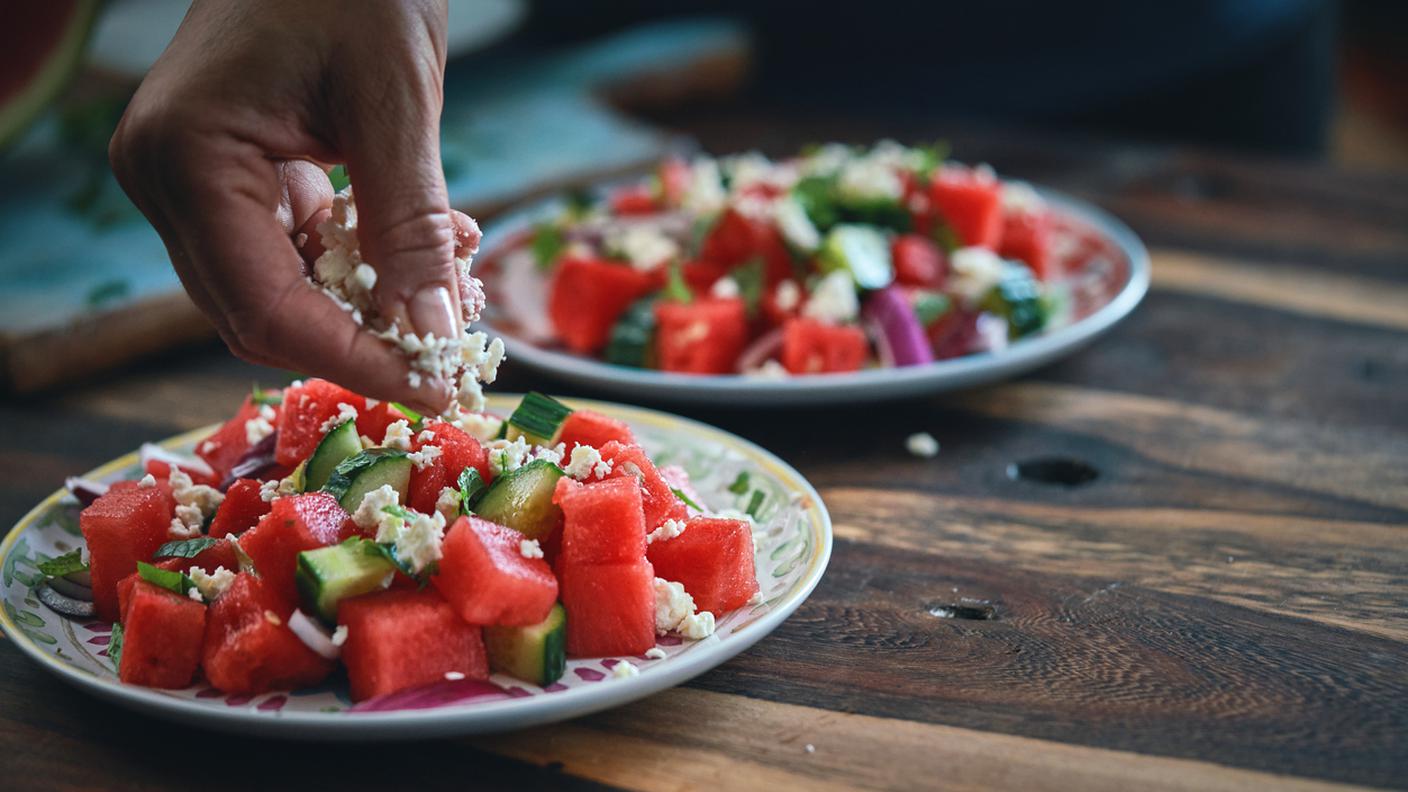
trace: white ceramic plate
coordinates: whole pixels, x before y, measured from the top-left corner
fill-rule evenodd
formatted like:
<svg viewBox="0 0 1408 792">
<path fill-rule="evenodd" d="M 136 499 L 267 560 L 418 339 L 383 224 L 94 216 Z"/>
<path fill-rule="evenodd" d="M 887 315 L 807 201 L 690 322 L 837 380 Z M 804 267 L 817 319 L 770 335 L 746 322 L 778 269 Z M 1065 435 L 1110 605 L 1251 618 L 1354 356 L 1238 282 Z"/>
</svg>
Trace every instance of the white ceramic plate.
<svg viewBox="0 0 1408 792">
<path fill-rule="evenodd" d="M 538 370 L 574 383 L 635 400 L 760 406 L 871 402 L 919 396 L 975 386 L 1015 376 L 1071 354 L 1109 330 L 1136 307 L 1148 290 L 1151 269 L 1148 254 L 1140 239 L 1122 222 L 1092 205 L 1050 189 L 1038 188 L 1061 222 L 1080 231 L 1097 245 L 1107 266 L 1095 285 L 1101 293 L 1073 322 L 1030 338 L 1018 340 L 1000 352 L 980 353 L 919 366 L 865 370 L 852 373 L 803 376 L 772 380 L 736 375 L 688 375 L 614 365 L 543 345 L 518 332 L 505 314 L 485 314 L 484 329 L 502 337 L 514 365 Z M 555 199 L 526 205 L 487 226 L 479 261 L 492 261 L 500 246 L 510 243 L 535 222 L 555 214 L 563 205 Z M 484 278 L 491 308 L 501 311 L 514 300 L 500 291 L 492 266 L 480 274 Z"/>
<path fill-rule="evenodd" d="M 681 683 L 723 663 L 772 631 L 806 599 L 824 573 L 833 543 L 829 516 L 817 493 L 800 474 L 773 455 L 746 440 L 698 422 L 651 410 L 580 400 L 566 400 L 570 405 L 594 409 L 627 421 L 644 447 L 663 467 L 676 464 L 688 472 L 705 505 L 713 509 L 743 508 L 753 493 L 733 494 L 727 489 L 741 470 L 749 470 L 752 487 L 766 494 L 755 530 L 757 568 L 764 602 L 737 610 L 719 620 L 714 637 L 697 642 L 662 639 L 665 659 L 637 657 L 570 660 L 563 680 L 544 689 L 498 674 L 490 680 L 500 691 L 482 695 L 483 683 L 447 683 L 436 687 L 431 708 L 360 712 L 351 707 L 344 683 L 334 682 L 308 691 L 229 697 L 202 683 L 172 692 L 119 683 L 105 654 L 111 625 L 61 617 L 40 604 L 30 591 L 39 578 L 35 564 L 80 545 L 77 502 L 63 491 L 52 494 L 25 516 L 0 543 L 0 625 L 19 649 L 65 681 L 117 703 L 158 716 L 220 730 L 313 739 L 393 739 L 509 730 L 565 719 L 629 702 Z M 102 482 L 138 477 L 141 469 L 135 452 L 105 465 L 87 475 Z M 166 448 L 188 452 L 213 426 L 164 441 Z M 641 668 L 637 677 L 616 679 L 610 668 L 625 659 Z M 490 409 L 506 415 L 517 402 L 517 395 L 491 396 Z"/>
</svg>

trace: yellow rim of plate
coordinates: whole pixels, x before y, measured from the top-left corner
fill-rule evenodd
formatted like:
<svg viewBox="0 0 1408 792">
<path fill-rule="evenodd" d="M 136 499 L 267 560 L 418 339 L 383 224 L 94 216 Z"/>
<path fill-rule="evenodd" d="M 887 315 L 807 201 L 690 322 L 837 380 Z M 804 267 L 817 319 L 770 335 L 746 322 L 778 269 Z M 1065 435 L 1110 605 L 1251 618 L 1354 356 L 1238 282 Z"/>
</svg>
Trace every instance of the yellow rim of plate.
<svg viewBox="0 0 1408 792">
<path fill-rule="evenodd" d="M 814 488 L 797 472 L 765 449 L 725 431 L 696 420 L 649 409 L 589 399 L 565 398 L 563 402 L 571 406 L 599 411 L 634 424 L 647 424 L 660 429 L 677 431 L 682 428 L 703 436 L 745 456 L 780 480 L 787 489 L 809 495 L 802 505 L 809 518 L 812 546 L 807 569 L 781 598 L 789 598 L 815 582 L 830 556 L 832 536 L 830 518 Z M 61 487 L 36 505 L 17 522 L 0 543 L 0 567 L 7 560 L 20 536 L 58 504 L 69 493 Z M 63 673 L 82 670 L 53 656 L 34 643 L 13 621 L 4 609 L 0 609 L 0 625 L 11 640 L 29 650 L 28 654 Z M 83 474 L 85 478 L 101 478 L 137 464 L 140 459 L 140 451 L 132 451 Z M 191 444 L 208 436 L 223 424 L 215 423 L 161 440 L 155 444 L 168 449 Z M 502 410 L 522 397 L 518 394 L 491 394 L 487 398 L 489 408 Z M 105 677 L 97 677 L 100 683 L 120 685 Z M 751 621 L 734 630 L 734 635 L 751 625 Z"/>
</svg>

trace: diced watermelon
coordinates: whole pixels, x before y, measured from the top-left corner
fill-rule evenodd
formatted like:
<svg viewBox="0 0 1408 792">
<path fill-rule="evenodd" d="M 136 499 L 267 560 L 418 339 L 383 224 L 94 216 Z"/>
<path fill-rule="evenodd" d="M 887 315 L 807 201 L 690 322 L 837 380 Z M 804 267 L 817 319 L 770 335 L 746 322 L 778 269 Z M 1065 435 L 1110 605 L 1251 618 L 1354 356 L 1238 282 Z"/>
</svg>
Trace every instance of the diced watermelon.
<svg viewBox="0 0 1408 792">
<path fill-rule="evenodd" d="M 787 320 L 797 316 L 805 299 L 801 286 L 794 280 L 789 279 L 763 291 L 760 301 L 760 313 L 768 327 L 775 327 L 784 324 Z M 778 295 L 784 289 L 795 290 L 796 298 L 789 304 L 785 305 L 778 299 Z"/>
<path fill-rule="evenodd" d="M 792 374 L 808 374 L 858 371 L 865 362 L 870 347 L 864 333 L 859 327 L 848 325 L 835 325 L 806 318 L 791 319 L 785 324 L 781 358 L 782 365 Z"/>
<path fill-rule="evenodd" d="M 626 216 L 633 215 L 651 214 L 657 211 L 656 197 L 649 185 L 641 184 L 615 189 L 608 198 L 611 210 L 614 214 Z"/>
<path fill-rule="evenodd" d="M 1001 244 L 997 252 L 1004 258 L 1015 259 L 1025 262 L 1039 279 L 1047 279 L 1050 259 L 1049 240 L 1049 217 L 1045 211 L 1010 211 L 1005 214 Z"/>
<path fill-rule="evenodd" d="M 640 654 L 655 646 L 654 601 L 654 572 L 650 563 L 643 559 L 631 563 L 567 566 L 562 573 L 562 601 L 567 613 L 567 654 L 578 657 Z"/>
<path fill-rule="evenodd" d="M 699 374 L 726 374 L 735 372 L 738 358 L 748 341 L 748 325 L 745 303 L 739 298 L 722 299 L 710 298 L 696 300 L 690 303 L 660 302 L 656 307 L 657 330 L 656 345 L 658 366 L 661 370 Z"/>
<path fill-rule="evenodd" d="M 588 409 L 574 410 L 563 422 L 559 441 L 565 445 L 566 454 L 570 455 L 573 449 L 580 445 L 598 448 L 613 440 L 623 443 L 635 444 L 635 438 L 629 426 L 625 422 Z"/>
<path fill-rule="evenodd" d="M 399 420 L 409 420 L 407 416 L 389 402 L 383 401 L 360 412 L 356 420 L 357 429 L 359 434 L 371 439 L 375 443 L 380 444 L 385 437 L 387 427 L 392 423 Z"/>
<path fill-rule="evenodd" d="M 297 553 L 339 542 L 342 526 L 349 516 L 329 493 L 318 492 L 275 499 L 269 513 L 239 539 L 240 546 L 253 562 L 257 572 L 267 585 L 269 593 L 290 604 L 297 601 L 294 580 Z"/>
<path fill-rule="evenodd" d="M 683 279 L 693 294 L 708 294 L 714 283 L 731 272 L 733 265 L 722 262 L 707 260 L 694 260 L 683 263 L 680 268 Z"/>
<path fill-rule="evenodd" d="M 266 580 L 249 573 L 241 573 L 224 593 L 209 606 L 202 659 L 202 668 L 208 681 L 216 688 L 228 694 L 255 694 L 277 689 L 295 689 L 319 683 L 333 670 L 333 664 L 308 648 L 286 625 L 293 608 L 271 591 Z"/>
<path fill-rule="evenodd" d="M 569 257 L 561 262 L 555 271 L 550 286 L 548 312 L 558 338 L 571 350 L 585 354 L 597 352 L 606 344 L 613 326 L 628 306 L 638 298 L 662 287 L 664 283 L 664 267 L 650 272 L 640 272 L 626 264 L 591 258 Z"/>
<path fill-rule="evenodd" d="M 140 487 L 134 484 L 126 486 L 114 486 L 80 513 L 80 528 L 87 546 L 95 607 L 98 615 L 104 620 L 115 621 L 120 615 L 117 596 L 117 585 L 120 580 L 135 571 L 137 562 L 149 560 L 154 552 L 167 540 L 173 513 L 173 504 L 168 493 L 156 487 Z"/>
<path fill-rule="evenodd" d="M 520 550 L 526 537 L 518 531 L 472 516 L 459 518 L 445 535 L 437 573 L 430 579 L 433 585 L 466 623 L 487 626 L 518 626 L 536 624 L 546 618 L 558 596 L 558 583 L 547 563 L 542 558 L 526 558 Z"/>
<path fill-rule="evenodd" d="M 667 482 L 663 479 L 641 446 L 621 443 L 612 441 L 599 448 L 603 459 L 612 461 L 612 471 L 608 478 L 619 478 L 628 477 L 636 480 L 641 490 L 645 526 L 648 531 L 658 527 L 669 519 L 684 519 L 687 513 L 685 505 L 674 493 Z"/>
<path fill-rule="evenodd" d="M 218 538 L 232 534 L 238 534 L 251 528 L 269 511 L 272 505 L 261 498 L 261 482 L 253 479 L 237 479 L 228 489 L 212 520 L 209 530 L 210 537 Z"/>
<path fill-rule="evenodd" d="M 791 255 L 777 227 L 770 217 L 752 217 L 731 206 L 721 214 L 719 220 L 704 238 L 700 250 L 701 260 L 718 263 L 730 268 L 744 264 L 759 257 L 765 262 L 766 282 L 772 284 L 793 274 Z"/>
<path fill-rule="evenodd" d="M 933 289 L 941 288 L 947 276 L 947 263 L 943 250 L 929 238 L 918 234 L 905 234 L 897 237 L 892 243 L 892 259 L 894 264 L 896 279 L 900 284 Z"/>
<path fill-rule="evenodd" d="M 687 522 L 685 530 L 674 538 L 653 542 L 649 545 L 648 557 L 659 577 L 680 583 L 693 598 L 698 609 L 721 615 L 744 605 L 759 591 L 754 564 L 754 549 L 751 529 L 745 521 L 695 517 Z"/>
<path fill-rule="evenodd" d="M 208 572 L 212 572 L 219 566 L 231 571 L 239 571 L 239 562 L 233 542 L 226 539 L 217 542 L 190 558 L 168 557 L 155 561 L 155 565 L 164 569 L 186 572 L 193 567 L 200 567 Z"/>
<path fill-rule="evenodd" d="M 476 468 L 486 483 L 492 482 L 493 478 L 487 452 L 477 440 L 453 425 L 437 420 L 426 424 L 423 431 L 431 431 L 433 438 L 422 441 L 418 432 L 412 443 L 412 450 L 419 451 L 428 445 L 440 447 L 441 453 L 425 466 L 412 468 L 408 493 L 408 504 L 415 510 L 429 514 L 434 513 L 436 502 L 443 487 L 455 487 L 459 476 L 466 467 Z"/>
<path fill-rule="evenodd" d="M 365 398 L 326 380 L 310 379 L 299 385 L 285 389 L 277 427 L 278 433 L 275 451 L 276 460 L 281 464 L 292 466 L 307 458 L 314 451 L 324 435 L 322 427 L 326 421 L 339 413 L 339 403 L 347 403 L 359 411 L 365 409 Z"/>
<path fill-rule="evenodd" d="M 200 663 L 206 625 L 206 604 L 143 581 L 133 585 L 123 617 L 123 643 L 118 671 L 120 680 L 125 683 L 172 689 L 184 688 L 190 684 Z"/>
<path fill-rule="evenodd" d="M 627 476 L 584 485 L 566 477 L 559 479 L 553 500 L 562 508 L 564 516 L 561 547 L 558 562 L 561 568 L 574 565 L 581 565 L 635 562 L 644 558 L 646 546 L 646 524 L 643 518 L 641 488 Z"/>
<path fill-rule="evenodd" d="M 236 414 L 205 440 L 196 445 L 196 454 L 214 469 L 216 476 L 222 481 L 231 469 L 249 448 L 247 440 L 246 423 L 257 416 L 259 406 L 253 402 L 252 396 L 247 396 Z"/>
<path fill-rule="evenodd" d="M 353 700 L 361 700 L 443 680 L 448 672 L 462 674 L 467 678 L 488 679 L 489 672 L 481 628 L 465 623 L 434 589 L 420 590 L 385 591 L 344 600 L 338 608 L 338 621 L 347 627 L 347 639 L 342 648 L 341 658 L 346 667 Z"/>
<path fill-rule="evenodd" d="M 1003 227 L 1001 200 L 1001 185 L 997 180 L 969 169 L 943 167 L 930 184 L 929 195 L 932 207 L 938 218 L 950 228 L 963 246 L 981 246 L 996 250 L 1000 244 Z"/>
</svg>

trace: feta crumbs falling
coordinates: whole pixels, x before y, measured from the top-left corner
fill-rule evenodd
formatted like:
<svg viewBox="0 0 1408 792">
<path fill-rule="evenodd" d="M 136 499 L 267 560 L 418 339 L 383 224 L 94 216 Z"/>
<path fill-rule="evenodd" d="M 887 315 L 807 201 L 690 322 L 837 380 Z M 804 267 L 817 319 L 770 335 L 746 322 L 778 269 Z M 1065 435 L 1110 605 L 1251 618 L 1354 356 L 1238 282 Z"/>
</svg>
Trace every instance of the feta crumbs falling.
<svg viewBox="0 0 1408 792">
<path fill-rule="evenodd" d="M 439 446 L 429 445 L 425 445 L 417 452 L 409 453 L 407 456 L 414 464 L 417 470 L 423 470 L 433 464 L 435 460 L 442 455 L 442 450 Z"/>
<path fill-rule="evenodd" d="M 353 405 L 341 402 L 337 404 L 337 413 L 326 420 L 321 426 L 319 430 L 322 434 L 326 434 L 335 428 L 349 421 L 355 421 L 358 416 L 358 411 Z"/>
<path fill-rule="evenodd" d="M 154 488 L 156 485 L 156 480 L 154 474 L 148 473 L 139 481 L 138 486 L 141 488 Z"/>
<path fill-rule="evenodd" d="M 612 469 L 612 461 L 603 459 L 598 449 L 585 445 L 578 445 L 573 449 L 568 462 L 564 467 L 564 471 L 569 477 L 582 481 L 587 481 L 592 478 L 604 478 L 610 474 Z"/>
<path fill-rule="evenodd" d="M 524 558 L 531 559 L 540 559 L 544 558 L 544 554 L 539 542 L 533 539 L 525 539 L 520 542 L 520 553 Z"/>
<path fill-rule="evenodd" d="M 195 485 L 189 475 L 178 468 L 173 468 L 168 480 L 172 488 L 172 493 L 176 502 L 175 513 L 169 528 L 169 536 L 174 539 L 185 539 L 199 536 L 202 532 L 205 521 L 216 510 L 225 496 L 215 488 L 205 485 Z"/>
<path fill-rule="evenodd" d="M 664 523 L 648 534 L 647 539 L 648 544 L 660 541 L 672 539 L 678 536 L 684 532 L 687 526 L 684 521 L 676 519 L 668 519 Z"/>
<path fill-rule="evenodd" d="M 397 420 L 388 425 L 382 441 L 383 447 L 405 451 L 409 451 L 411 445 L 412 433 L 408 421 L 404 420 Z"/>
<path fill-rule="evenodd" d="M 207 573 L 202 567 L 194 566 L 187 571 L 187 575 L 195 585 L 194 591 L 198 591 L 199 596 L 206 601 L 212 602 L 224 593 L 233 583 L 236 576 L 234 572 L 219 565 L 213 572 Z"/>
<path fill-rule="evenodd" d="M 265 404 L 260 406 L 256 416 L 246 421 L 244 426 L 247 444 L 251 446 L 255 445 L 270 435 L 274 433 L 273 421 L 278 417 L 272 406 Z"/>
<path fill-rule="evenodd" d="M 612 670 L 612 674 L 615 679 L 625 679 L 639 676 L 640 672 L 638 667 L 628 661 L 622 660 L 613 666 Z"/>
<path fill-rule="evenodd" d="M 925 432 L 921 432 L 910 435 L 906 440 L 906 448 L 911 455 L 922 458 L 932 458 L 938 455 L 940 448 L 938 441 L 930 434 Z"/>
<path fill-rule="evenodd" d="M 504 421 L 494 416 L 475 412 L 466 412 L 456 404 L 451 407 L 451 413 L 447 421 L 481 442 L 488 442 L 498 437 Z"/>
<path fill-rule="evenodd" d="M 678 632 L 682 637 L 693 640 L 701 640 L 714 634 L 716 624 L 713 612 L 704 611 L 689 616 L 682 620 L 678 628 Z"/>
<path fill-rule="evenodd" d="M 657 660 L 666 659 L 668 655 L 664 650 L 658 647 L 653 647 L 646 651 L 644 656 L 648 659 Z"/>
</svg>

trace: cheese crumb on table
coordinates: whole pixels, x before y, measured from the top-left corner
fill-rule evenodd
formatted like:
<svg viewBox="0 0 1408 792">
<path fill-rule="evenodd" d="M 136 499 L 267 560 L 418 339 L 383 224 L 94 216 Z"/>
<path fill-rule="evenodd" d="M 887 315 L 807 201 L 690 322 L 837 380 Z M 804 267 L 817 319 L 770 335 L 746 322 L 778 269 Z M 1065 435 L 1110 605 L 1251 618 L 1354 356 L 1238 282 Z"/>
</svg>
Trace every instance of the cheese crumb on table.
<svg viewBox="0 0 1408 792">
<path fill-rule="evenodd" d="M 938 441 L 931 435 L 925 432 L 921 432 L 910 435 L 906 440 L 906 447 L 909 453 L 917 457 L 926 458 L 932 458 L 938 455 L 940 448 Z"/>
</svg>

